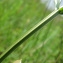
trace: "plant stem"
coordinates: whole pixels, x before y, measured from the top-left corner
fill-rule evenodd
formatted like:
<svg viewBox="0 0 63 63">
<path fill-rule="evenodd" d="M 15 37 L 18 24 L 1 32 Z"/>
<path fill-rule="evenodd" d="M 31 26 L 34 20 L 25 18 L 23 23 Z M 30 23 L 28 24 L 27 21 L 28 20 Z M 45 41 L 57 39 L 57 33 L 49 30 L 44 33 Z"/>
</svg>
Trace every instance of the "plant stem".
<svg viewBox="0 0 63 63">
<path fill-rule="evenodd" d="M 59 11 L 60 10 L 56 10 L 50 14 L 45 18 L 36 25 L 31 29 L 20 39 L 14 44 L 5 52 L 0 56 L 0 63 L 9 55 L 11 54 L 9 53 L 11 53 L 19 46 L 26 40 L 33 34 L 46 24 L 56 16 L 60 13 L 58 13 Z"/>
</svg>

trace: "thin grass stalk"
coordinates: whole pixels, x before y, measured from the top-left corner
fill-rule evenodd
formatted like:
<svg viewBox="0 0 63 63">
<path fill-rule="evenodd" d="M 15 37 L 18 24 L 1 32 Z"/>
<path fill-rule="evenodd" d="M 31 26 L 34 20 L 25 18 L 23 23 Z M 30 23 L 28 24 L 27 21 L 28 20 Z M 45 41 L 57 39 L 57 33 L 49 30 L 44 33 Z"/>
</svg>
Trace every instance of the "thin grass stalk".
<svg viewBox="0 0 63 63">
<path fill-rule="evenodd" d="M 36 25 L 31 29 L 21 38 L 14 44 L 8 49 L 7 48 L 6 52 L 3 53 L 0 57 L 0 63 L 9 55 L 19 46 L 23 43 L 24 43 L 25 39 L 26 40 L 37 31 L 42 27 L 45 25 L 51 20 L 59 14 L 59 12 L 58 14 L 59 10 L 56 10 L 50 14 L 45 18 L 42 20 Z"/>
</svg>

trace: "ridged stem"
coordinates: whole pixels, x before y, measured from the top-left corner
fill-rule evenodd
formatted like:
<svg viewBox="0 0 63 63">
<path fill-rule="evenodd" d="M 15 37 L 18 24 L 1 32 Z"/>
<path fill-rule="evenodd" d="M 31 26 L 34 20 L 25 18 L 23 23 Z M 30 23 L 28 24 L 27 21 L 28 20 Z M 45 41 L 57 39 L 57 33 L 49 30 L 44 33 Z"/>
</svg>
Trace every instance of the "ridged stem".
<svg viewBox="0 0 63 63">
<path fill-rule="evenodd" d="M 45 18 L 42 20 L 36 25 L 31 29 L 20 39 L 7 50 L 5 50 L 7 51 L 3 53 L 0 57 L 0 63 L 9 55 L 19 46 L 23 43 L 24 43 L 25 39 L 26 40 L 32 35 L 36 32 L 42 27 L 45 25 L 55 17 L 59 14 L 59 12 L 58 14 L 59 10 L 56 10 L 50 14 Z"/>
</svg>

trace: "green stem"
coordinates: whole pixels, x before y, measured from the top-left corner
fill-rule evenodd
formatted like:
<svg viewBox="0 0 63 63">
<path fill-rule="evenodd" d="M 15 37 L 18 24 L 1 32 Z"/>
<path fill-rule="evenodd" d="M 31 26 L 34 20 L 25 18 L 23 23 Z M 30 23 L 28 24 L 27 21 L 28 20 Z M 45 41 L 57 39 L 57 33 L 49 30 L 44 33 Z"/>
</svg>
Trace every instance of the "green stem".
<svg viewBox="0 0 63 63">
<path fill-rule="evenodd" d="M 11 54 L 9 53 L 11 53 L 19 46 L 26 40 L 33 34 L 46 24 L 56 16 L 60 13 L 57 13 L 60 11 L 58 10 L 57 10 L 53 12 L 41 21 L 31 29 L 19 40 L 14 44 L 5 52 L 0 56 L 0 63 L 9 55 Z"/>
</svg>

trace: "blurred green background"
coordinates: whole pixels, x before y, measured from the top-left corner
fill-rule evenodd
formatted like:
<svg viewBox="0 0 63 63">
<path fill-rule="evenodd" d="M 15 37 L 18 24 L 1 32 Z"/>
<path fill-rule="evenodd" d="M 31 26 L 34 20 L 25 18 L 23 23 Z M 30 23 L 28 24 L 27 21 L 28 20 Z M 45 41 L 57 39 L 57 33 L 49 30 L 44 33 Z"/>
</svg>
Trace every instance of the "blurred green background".
<svg viewBox="0 0 63 63">
<path fill-rule="evenodd" d="M 49 1 L 47 8 L 44 3 L 43 5 L 40 0 L 0 0 L 0 56 L 3 53 L 20 38 L 30 29 L 45 17 L 50 13 L 53 12 L 48 10 L 49 4 L 50 3 Z M 18 59 L 22 59 L 22 63 L 63 63 L 63 46 L 62 48 L 63 44 L 63 20 L 61 16 L 59 15 L 56 17 L 47 24 L 37 32 L 33 35 L 20 46 L 7 57 L 2 63 L 14 63 L 12 62 Z"/>
</svg>

